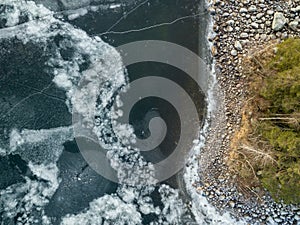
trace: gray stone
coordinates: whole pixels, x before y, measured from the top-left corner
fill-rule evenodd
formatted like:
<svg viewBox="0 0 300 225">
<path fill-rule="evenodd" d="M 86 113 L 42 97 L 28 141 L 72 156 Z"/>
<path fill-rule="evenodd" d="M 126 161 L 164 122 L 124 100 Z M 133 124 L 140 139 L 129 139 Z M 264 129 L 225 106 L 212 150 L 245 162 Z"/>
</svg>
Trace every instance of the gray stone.
<svg viewBox="0 0 300 225">
<path fill-rule="evenodd" d="M 243 33 L 240 34 L 240 37 L 243 38 L 248 38 L 249 37 L 248 33 L 243 32 Z"/>
<path fill-rule="evenodd" d="M 255 22 L 252 22 L 251 25 L 253 28 L 258 29 L 259 28 L 259 24 Z"/>
<path fill-rule="evenodd" d="M 300 5 L 296 7 L 291 9 L 292 12 L 300 12 Z"/>
<path fill-rule="evenodd" d="M 259 19 L 263 17 L 264 15 L 264 13 L 258 13 L 256 16 L 257 19 Z"/>
<path fill-rule="evenodd" d="M 283 221 L 279 218 L 277 218 L 273 220 L 277 223 L 281 223 Z"/>
<path fill-rule="evenodd" d="M 262 40 L 266 40 L 267 36 L 266 34 L 262 34 L 261 37 Z"/>
<path fill-rule="evenodd" d="M 249 11 L 245 8 L 242 8 L 238 11 L 241 13 L 247 13 Z"/>
<path fill-rule="evenodd" d="M 233 20 L 229 20 L 225 23 L 228 25 L 232 25 L 236 22 Z"/>
<path fill-rule="evenodd" d="M 289 26 L 292 30 L 297 31 L 298 24 L 299 24 L 297 20 L 291 22 L 290 21 Z"/>
<path fill-rule="evenodd" d="M 256 6 L 255 5 L 251 5 L 248 9 L 249 12 L 256 12 L 257 10 Z"/>
<path fill-rule="evenodd" d="M 242 49 L 242 46 L 240 42 L 238 41 L 236 41 L 234 45 L 235 48 L 239 51 L 243 50 Z"/>
<path fill-rule="evenodd" d="M 267 14 L 269 15 L 273 15 L 274 13 L 274 11 L 272 10 L 267 10 Z"/>
<path fill-rule="evenodd" d="M 231 49 L 231 55 L 233 56 L 237 56 L 237 52 L 234 48 L 232 51 Z"/>
<path fill-rule="evenodd" d="M 272 24 L 272 28 L 274 31 L 278 31 L 282 30 L 284 26 L 286 23 L 286 19 L 283 14 L 284 13 L 278 12 L 277 11 L 274 15 L 273 23 Z"/>
</svg>

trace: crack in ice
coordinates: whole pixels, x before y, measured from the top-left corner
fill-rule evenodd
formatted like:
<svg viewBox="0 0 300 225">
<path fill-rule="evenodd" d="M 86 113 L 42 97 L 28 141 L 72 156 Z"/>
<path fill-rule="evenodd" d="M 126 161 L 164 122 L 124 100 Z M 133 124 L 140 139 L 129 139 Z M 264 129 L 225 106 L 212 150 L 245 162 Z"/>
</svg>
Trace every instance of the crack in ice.
<svg viewBox="0 0 300 225">
<path fill-rule="evenodd" d="M 55 96 L 48 94 L 44 93 L 44 91 L 45 91 L 49 88 L 50 88 L 53 83 L 52 80 L 48 85 L 41 90 L 38 91 L 34 88 L 31 88 L 36 91 L 38 92 L 34 93 L 22 99 L 14 105 L 13 106 L 8 112 L 3 115 L 2 113 L 2 118 L 6 117 L 9 114 L 17 107 L 24 102 L 32 97 L 40 94 L 48 97 L 53 99 L 65 102 L 65 100 L 56 96 Z"/>
<path fill-rule="evenodd" d="M 139 8 L 148 2 L 150 0 L 147 0 L 143 2 L 135 7 L 127 13 L 121 17 L 106 31 L 106 33 L 111 31 L 111 29 L 112 29 L 116 26 L 122 21 L 129 15 L 134 12 Z"/>
<path fill-rule="evenodd" d="M 126 34 L 135 32 L 139 32 L 152 29 L 155 28 L 163 26 L 170 25 L 174 24 L 180 21 L 185 19 L 194 18 L 198 16 L 206 14 L 206 12 L 201 12 L 203 13 L 181 17 L 169 22 L 165 22 L 153 25 L 146 27 L 141 28 L 139 29 L 135 29 L 124 31 L 112 31 L 106 32 L 99 34 L 100 36 L 108 34 Z"/>
</svg>

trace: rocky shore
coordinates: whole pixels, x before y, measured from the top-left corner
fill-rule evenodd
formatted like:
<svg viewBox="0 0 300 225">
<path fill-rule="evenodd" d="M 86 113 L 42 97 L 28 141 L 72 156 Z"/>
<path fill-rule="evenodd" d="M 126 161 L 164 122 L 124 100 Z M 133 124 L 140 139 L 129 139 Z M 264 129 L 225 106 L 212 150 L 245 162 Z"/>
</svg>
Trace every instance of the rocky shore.
<svg viewBox="0 0 300 225">
<path fill-rule="evenodd" d="M 230 149 L 230 141 L 233 134 L 239 127 L 241 120 L 241 110 L 247 95 L 247 77 L 242 71 L 241 63 L 243 58 L 250 56 L 254 53 L 262 49 L 267 43 L 280 41 L 287 38 L 300 36 L 300 0 L 281 1 L 271 0 L 213 0 L 208 9 L 214 21 L 213 34 L 208 38 L 212 45 L 211 50 L 215 63 L 215 72 L 218 84 L 215 90 L 216 108 L 211 119 L 211 125 L 209 134 L 207 140 L 206 146 L 203 150 L 200 160 L 201 171 L 199 172 L 203 182 L 195 185 L 199 193 L 206 196 L 210 202 L 214 205 L 221 211 L 228 210 L 235 216 L 239 218 L 245 218 L 246 222 L 250 224 L 300 224 L 300 210 L 299 206 L 291 205 L 286 205 L 282 203 L 275 203 L 265 190 L 261 190 L 261 188 L 250 188 L 244 191 L 239 187 L 236 176 L 230 172 L 226 164 L 226 159 Z"/>
</svg>

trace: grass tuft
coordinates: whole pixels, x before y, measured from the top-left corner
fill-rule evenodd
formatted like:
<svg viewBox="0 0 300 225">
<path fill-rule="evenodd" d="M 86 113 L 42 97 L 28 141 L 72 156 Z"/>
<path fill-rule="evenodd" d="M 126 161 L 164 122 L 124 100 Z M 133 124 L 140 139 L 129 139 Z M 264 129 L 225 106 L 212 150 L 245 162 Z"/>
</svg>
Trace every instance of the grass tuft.
<svg viewBox="0 0 300 225">
<path fill-rule="evenodd" d="M 244 71 L 250 80 L 249 85 L 250 96 L 244 107 L 241 128 L 234 136 L 232 142 L 232 150 L 229 165 L 241 178 L 246 184 L 254 186 L 260 183 L 269 191 L 275 200 L 282 200 L 286 203 L 300 203 L 300 39 L 289 39 L 275 46 L 273 44 L 262 51 L 244 60 Z"/>
</svg>

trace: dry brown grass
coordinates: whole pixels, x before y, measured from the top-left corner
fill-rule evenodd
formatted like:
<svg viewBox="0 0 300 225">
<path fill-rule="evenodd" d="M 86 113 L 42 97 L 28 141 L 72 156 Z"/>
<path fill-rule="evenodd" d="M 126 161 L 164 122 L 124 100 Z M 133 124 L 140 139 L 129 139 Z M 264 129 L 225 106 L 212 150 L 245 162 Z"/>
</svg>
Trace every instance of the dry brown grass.
<svg viewBox="0 0 300 225">
<path fill-rule="evenodd" d="M 239 189 L 246 194 L 252 192 L 253 187 L 259 187 L 261 186 L 258 178 L 259 170 L 269 164 L 277 163 L 270 146 L 255 135 L 254 125 L 256 124 L 260 117 L 260 112 L 266 109 L 261 107 L 268 107 L 268 103 L 262 98 L 260 98 L 258 94 L 263 85 L 264 78 L 271 73 L 264 65 L 267 63 L 274 54 L 275 42 L 267 43 L 262 50 L 258 51 L 253 50 L 249 55 L 242 60 L 243 73 L 247 76 L 247 88 L 249 92 L 242 110 L 242 119 L 240 128 L 233 136 L 231 140 L 231 149 L 228 162 L 229 167 L 233 173 L 238 175 Z"/>
</svg>

